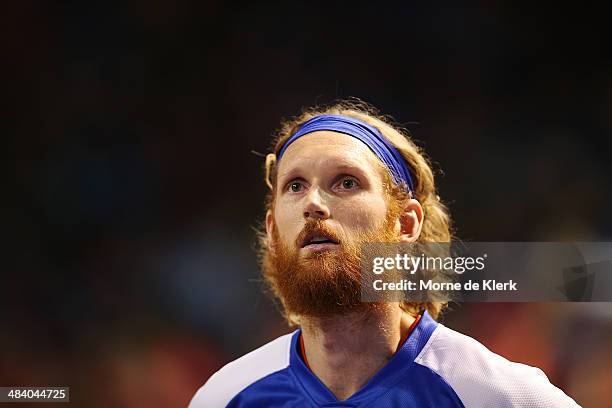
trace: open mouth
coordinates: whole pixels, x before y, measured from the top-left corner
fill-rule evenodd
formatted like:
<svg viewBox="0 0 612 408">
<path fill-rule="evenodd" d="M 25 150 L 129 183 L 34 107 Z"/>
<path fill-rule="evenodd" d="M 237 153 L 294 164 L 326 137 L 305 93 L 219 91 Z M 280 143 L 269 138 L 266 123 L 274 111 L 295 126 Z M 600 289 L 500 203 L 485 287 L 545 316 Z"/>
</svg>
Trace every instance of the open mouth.
<svg viewBox="0 0 612 408">
<path fill-rule="evenodd" d="M 320 233 L 311 233 L 313 234 L 308 234 L 305 238 L 302 243 L 301 248 L 314 249 L 322 249 L 334 246 L 340 244 L 337 240 Z"/>
</svg>

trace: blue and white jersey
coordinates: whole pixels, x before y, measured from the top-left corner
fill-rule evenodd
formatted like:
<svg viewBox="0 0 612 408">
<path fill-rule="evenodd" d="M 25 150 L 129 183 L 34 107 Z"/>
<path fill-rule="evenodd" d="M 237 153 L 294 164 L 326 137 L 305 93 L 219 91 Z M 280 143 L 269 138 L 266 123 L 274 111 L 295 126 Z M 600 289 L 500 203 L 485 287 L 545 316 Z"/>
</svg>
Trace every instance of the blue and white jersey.
<svg viewBox="0 0 612 408">
<path fill-rule="evenodd" d="M 197 392 L 188 408 L 253 407 L 384 407 L 501 407 L 579 407 L 574 401 L 551 383 L 540 369 L 510 361 L 492 352 L 476 340 L 452 330 L 436 322 L 425 311 L 408 339 L 383 368 L 372 377 L 361 389 L 346 400 L 340 402 L 309 369 L 299 354 L 300 330 L 280 337 L 228 364 L 215 373 Z"/>
</svg>

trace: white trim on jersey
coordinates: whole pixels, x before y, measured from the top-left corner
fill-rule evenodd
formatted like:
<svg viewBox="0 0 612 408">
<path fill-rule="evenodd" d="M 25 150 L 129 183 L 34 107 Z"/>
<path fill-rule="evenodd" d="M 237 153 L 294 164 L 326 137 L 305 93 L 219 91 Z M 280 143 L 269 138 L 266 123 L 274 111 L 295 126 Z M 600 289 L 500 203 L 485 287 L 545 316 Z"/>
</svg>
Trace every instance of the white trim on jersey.
<svg viewBox="0 0 612 408">
<path fill-rule="evenodd" d="M 458 395 L 466 408 L 475 407 L 494 407 L 499 408 L 522 407 L 580 407 L 574 401 L 551 383 L 542 370 L 524 364 L 512 362 L 499 355 L 492 352 L 476 340 L 446 327 L 439 323 L 427 343 L 416 358 L 414 362 L 429 368 L 442 377 Z"/>
<path fill-rule="evenodd" d="M 194 395 L 188 408 L 219 407 L 224 407 L 238 394 L 250 385 L 267 376 L 289 366 L 291 340 L 294 332 L 282 336 L 243 356 L 227 364 L 213 375 Z"/>
</svg>

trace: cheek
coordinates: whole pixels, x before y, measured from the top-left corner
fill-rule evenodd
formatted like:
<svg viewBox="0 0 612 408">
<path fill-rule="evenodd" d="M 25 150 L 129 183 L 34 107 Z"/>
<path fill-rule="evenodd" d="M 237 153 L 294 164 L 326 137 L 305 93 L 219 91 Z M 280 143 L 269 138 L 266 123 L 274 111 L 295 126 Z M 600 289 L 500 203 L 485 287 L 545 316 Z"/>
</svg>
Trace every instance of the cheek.
<svg viewBox="0 0 612 408">
<path fill-rule="evenodd" d="M 301 230 L 302 226 L 300 222 L 301 219 L 296 212 L 298 210 L 293 206 L 280 205 L 274 208 L 274 219 L 280 239 L 284 242 L 289 242 L 295 239 Z"/>
<path fill-rule="evenodd" d="M 351 229 L 368 231 L 380 225 L 386 218 L 387 209 L 385 201 L 380 196 L 368 196 L 361 199 L 349 202 L 339 203 L 336 209 L 336 219 L 342 224 Z"/>
</svg>

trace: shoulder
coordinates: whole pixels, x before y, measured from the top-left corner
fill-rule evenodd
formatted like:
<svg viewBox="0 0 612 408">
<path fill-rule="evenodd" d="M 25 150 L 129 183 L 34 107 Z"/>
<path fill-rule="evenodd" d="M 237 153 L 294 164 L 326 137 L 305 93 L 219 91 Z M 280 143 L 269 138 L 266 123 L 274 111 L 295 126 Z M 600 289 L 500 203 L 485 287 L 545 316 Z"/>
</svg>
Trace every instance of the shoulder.
<svg viewBox="0 0 612 408">
<path fill-rule="evenodd" d="M 189 408 L 212 407 L 224 407 L 238 394 L 252 384 L 269 375 L 284 369 L 289 366 L 290 349 L 293 332 L 280 337 L 245 355 L 227 364 L 209 378 L 207 382 L 198 390 L 192 399 Z"/>
<path fill-rule="evenodd" d="M 491 351 L 475 339 L 438 324 L 432 335 L 415 360 L 419 364 L 427 367 L 443 378 L 453 389 L 466 407 L 477 406 L 518 407 L 526 406 L 535 407 L 579 407 L 574 401 L 551 383 L 542 370 L 523 364 L 512 362 Z"/>
</svg>

